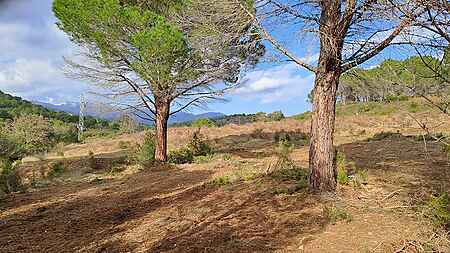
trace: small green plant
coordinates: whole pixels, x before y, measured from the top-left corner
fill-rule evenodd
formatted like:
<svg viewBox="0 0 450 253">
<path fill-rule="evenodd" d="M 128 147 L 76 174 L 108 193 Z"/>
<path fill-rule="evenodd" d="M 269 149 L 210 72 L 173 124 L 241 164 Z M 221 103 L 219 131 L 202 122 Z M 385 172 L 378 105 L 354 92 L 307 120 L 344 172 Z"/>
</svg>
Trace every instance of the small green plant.
<svg viewBox="0 0 450 253">
<path fill-rule="evenodd" d="M 51 169 L 47 175 L 50 178 L 54 178 L 59 176 L 65 171 L 64 164 L 61 162 L 57 162 L 53 164 Z"/>
<path fill-rule="evenodd" d="M 339 151 L 337 151 L 336 156 L 337 176 L 337 182 L 342 185 L 347 185 L 349 182 L 349 178 L 347 172 L 345 155 L 343 152 Z"/>
<path fill-rule="evenodd" d="M 172 151 L 170 151 L 168 155 L 168 161 L 169 163 L 180 164 L 192 163 L 194 160 L 194 155 L 192 151 L 190 149 L 186 148 L 183 148 L 178 150 Z"/>
<path fill-rule="evenodd" d="M 369 171 L 358 168 L 355 167 L 355 173 L 353 176 L 351 181 L 354 187 L 359 188 L 363 185 L 367 184 L 368 182 L 368 172 Z"/>
<path fill-rule="evenodd" d="M 353 219 L 352 215 L 345 210 L 344 208 L 333 205 L 327 206 L 329 205 L 325 205 L 323 208 L 323 215 L 328 221 L 330 223 L 334 225 L 335 224 L 339 221 L 342 220 L 342 221 L 351 222 Z"/>
<path fill-rule="evenodd" d="M 208 154 L 210 155 L 199 156 L 195 156 L 194 159 L 194 163 L 200 164 L 203 163 L 207 163 L 211 161 L 214 157 L 212 154 Z"/>
<path fill-rule="evenodd" d="M 232 159 L 232 155 L 228 153 L 224 154 L 223 155 L 223 160 L 226 161 L 230 161 Z"/>
<path fill-rule="evenodd" d="M 133 148 L 130 155 L 132 159 L 133 160 L 140 164 L 144 165 L 155 161 L 155 153 L 156 143 L 154 133 L 151 131 L 146 131 L 144 138 L 144 140 L 142 144 L 136 144 Z"/>
<path fill-rule="evenodd" d="M 227 186 L 232 184 L 229 176 L 220 176 L 222 177 L 217 177 L 210 181 L 210 184 L 216 186 Z"/>
<path fill-rule="evenodd" d="M 63 157 L 65 156 L 64 149 L 64 143 L 58 143 L 55 147 L 56 152 L 57 156 Z"/>
<path fill-rule="evenodd" d="M 435 225 L 440 226 L 449 227 L 450 225 L 450 197 L 448 193 L 443 193 L 436 196 L 432 196 L 431 198 L 426 205 L 425 216 L 429 218 Z"/>
</svg>

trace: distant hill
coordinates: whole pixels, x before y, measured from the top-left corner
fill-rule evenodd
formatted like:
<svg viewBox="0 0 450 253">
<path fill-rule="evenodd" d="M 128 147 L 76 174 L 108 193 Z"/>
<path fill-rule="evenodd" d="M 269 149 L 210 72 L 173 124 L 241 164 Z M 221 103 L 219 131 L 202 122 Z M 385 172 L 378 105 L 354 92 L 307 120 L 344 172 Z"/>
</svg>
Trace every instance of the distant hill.
<svg viewBox="0 0 450 253">
<path fill-rule="evenodd" d="M 78 122 L 78 115 L 75 113 L 59 110 L 38 104 L 36 104 L 18 97 L 10 95 L 0 91 L 0 121 L 11 119 L 20 115 L 25 115 L 30 114 L 41 115 L 47 118 L 52 119 L 59 120 L 66 123 L 72 123 L 74 124 Z M 99 119 L 92 117 L 86 117 L 85 121 L 86 127 L 108 126 L 108 121 Z"/>
<path fill-rule="evenodd" d="M 186 122 L 190 122 L 200 118 L 207 118 L 214 119 L 226 116 L 225 114 L 216 112 L 209 112 L 200 114 L 196 114 L 184 112 L 180 112 L 170 117 L 169 124 L 173 124 Z M 78 114 L 79 108 L 79 103 L 70 102 L 56 105 L 54 104 L 39 102 L 32 102 L 54 111 L 65 112 L 72 114 Z M 86 114 L 90 116 L 110 120 L 117 119 L 121 116 L 120 113 L 114 112 L 102 113 L 98 111 L 95 107 L 90 107 L 88 103 Z M 147 124 L 151 124 L 150 122 L 139 120 L 142 123 Z"/>
</svg>

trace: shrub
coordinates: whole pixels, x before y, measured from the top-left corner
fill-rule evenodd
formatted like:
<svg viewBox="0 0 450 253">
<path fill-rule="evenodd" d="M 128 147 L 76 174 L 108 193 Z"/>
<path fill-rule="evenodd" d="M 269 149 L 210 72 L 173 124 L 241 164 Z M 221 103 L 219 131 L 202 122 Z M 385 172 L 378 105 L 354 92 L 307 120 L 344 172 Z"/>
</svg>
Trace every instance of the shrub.
<svg viewBox="0 0 450 253">
<path fill-rule="evenodd" d="M 14 160 L 18 160 L 22 158 L 25 154 L 25 150 L 21 147 L 13 140 L 6 136 L 0 131 L 0 159 Z"/>
<path fill-rule="evenodd" d="M 281 143 L 286 144 L 290 144 L 291 140 L 291 136 L 287 133 L 283 131 L 279 132 L 276 132 L 274 135 L 274 141 L 279 144 Z"/>
<path fill-rule="evenodd" d="M 20 177 L 17 173 L 14 168 L 14 164 L 9 160 L 0 160 L 0 192 L 2 192 L 8 194 L 14 192 L 24 191 L 25 190 L 24 186 Z"/>
<path fill-rule="evenodd" d="M 231 185 L 231 180 L 229 176 L 223 176 L 215 178 L 209 182 L 211 183 L 210 184 L 217 186 L 224 186 Z"/>
<path fill-rule="evenodd" d="M 337 221 L 342 220 L 347 222 L 351 222 L 353 218 L 351 214 L 349 213 L 344 209 L 335 205 L 330 205 L 332 206 L 324 206 L 323 210 L 323 214 L 326 219 L 332 224 L 336 224 Z"/>
<path fill-rule="evenodd" d="M 194 132 L 192 136 L 189 144 L 188 147 L 192 152 L 194 156 L 205 156 L 213 153 L 212 149 L 209 145 L 205 140 L 204 136 L 200 133 L 200 129 L 199 129 Z"/>
<path fill-rule="evenodd" d="M 271 121 L 280 121 L 285 118 L 284 113 L 283 115 L 282 111 L 277 111 L 273 112 L 267 115 L 267 118 Z"/>
<path fill-rule="evenodd" d="M 69 143 L 74 143 L 78 142 L 78 132 L 77 128 L 75 124 L 69 124 L 59 120 L 52 120 L 51 124 L 52 124 L 54 132 L 54 137 L 56 142 Z"/>
<path fill-rule="evenodd" d="M 55 136 L 54 130 L 49 121 L 41 116 L 31 115 L 24 115 L 16 118 L 6 126 L 7 129 L 6 133 L 9 138 L 13 140 L 28 154 L 34 154 L 46 152 L 52 148 L 54 144 Z"/>
<path fill-rule="evenodd" d="M 426 209 L 426 216 L 432 220 L 435 225 L 449 227 L 450 225 L 450 197 L 447 192 L 436 196 L 432 196 L 430 200 L 428 201 Z"/>
<path fill-rule="evenodd" d="M 199 128 L 204 127 L 215 127 L 215 122 L 208 118 L 201 118 L 196 120 L 195 120 L 191 123 L 191 127 L 195 127 Z"/>
<path fill-rule="evenodd" d="M 53 164 L 52 163 L 52 168 L 48 174 L 47 173 L 47 177 L 52 178 L 60 176 L 64 171 L 65 170 L 64 165 L 62 162 L 57 162 Z"/>
<path fill-rule="evenodd" d="M 183 149 L 172 151 L 169 152 L 168 157 L 168 162 L 176 164 L 180 164 L 191 163 L 194 161 L 194 156 L 193 152 L 189 149 L 187 148 L 183 148 Z"/>
<path fill-rule="evenodd" d="M 373 137 L 368 140 L 371 141 L 377 141 L 387 139 L 394 138 L 398 138 L 402 137 L 402 135 L 401 133 L 387 132 L 379 132 L 381 133 L 376 133 Z"/>
<path fill-rule="evenodd" d="M 151 131 L 146 131 L 144 139 L 144 142 L 141 144 L 137 144 L 132 152 L 132 156 L 134 160 L 141 164 L 146 164 L 146 163 L 155 161 L 155 153 L 156 143 L 154 133 Z"/>
<path fill-rule="evenodd" d="M 337 182 L 342 185 L 347 185 L 349 182 L 349 178 L 347 174 L 346 162 L 345 158 L 345 154 L 340 151 L 339 150 L 336 154 L 336 158 L 337 174 Z"/>
</svg>

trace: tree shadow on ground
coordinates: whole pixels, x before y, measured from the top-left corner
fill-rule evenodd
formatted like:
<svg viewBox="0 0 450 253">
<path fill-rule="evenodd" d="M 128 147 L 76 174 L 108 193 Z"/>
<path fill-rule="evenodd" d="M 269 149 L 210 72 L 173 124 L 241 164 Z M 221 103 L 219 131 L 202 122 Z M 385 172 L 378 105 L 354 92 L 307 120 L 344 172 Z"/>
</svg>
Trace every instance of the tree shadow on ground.
<svg viewBox="0 0 450 253">
<path fill-rule="evenodd" d="M 272 252 L 285 249 L 292 242 L 293 238 L 304 238 L 322 232 L 328 221 L 315 208 L 319 200 L 299 195 L 284 199 L 276 198 L 272 193 L 252 191 L 247 194 L 238 194 L 246 191 L 238 188 L 229 193 L 222 192 L 219 199 L 213 194 L 203 200 L 202 206 L 214 206 L 208 216 L 199 223 L 184 230 L 176 233 L 170 233 L 146 250 L 146 252 Z"/>
<path fill-rule="evenodd" d="M 237 185 L 232 191 L 202 183 L 209 180 L 211 171 L 168 170 L 139 173 L 123 181 L 106 182 L 98 185 L 80 185 L 64 200 L 48 203 L 44 202 L 52 195 L 48 192 L 42 196 L 37 192 L 26 196 L 22 202 L 21 195 L 13 199 L 4 210 L 8 214 L 0 215 L 0 252 L 131 252 L 136 251 L 161 252 L 270 252 L 285 248 L 293 237 L 318 233 L 324 228 L 326 221 L 321 212 L 317 207 L 318 200 L 306 194 L 293 197 L 280 198 L 266 191 L 260 191 L 246 184 Z M 55 195 L 61 197 L 68 193 L 68 188 L 61 193 L 55 188 Z"/>
<path fill-rule="evenodd" d="M 255 131 L 254 133 L 237 135 L 231 135 L 211 140 L 211 142 L 218 153 L 229 153 L 244 158 L 259 158 L 270 157 L 276 154 L 275 149 L 279 140 L 287 137 L 290 142 L 297 147 L 307 146 L 309 142 L 309 136 L 303 132 L 297 131 L 282 131 L 270 133 L 266 132 Z"/>
<path fill-rule="evenodd" d="M 374 140 L 371 139 L 364 141 L 341 145 L 339 149 L 343 150 L 348 160 L 353 161 L 358 168 L 367 169 L 382 184 L 392 185 L 403 188 L 411 194 L 420 191 L 426 191 L 427 194 L 432 193 L 445 192 L 450 190 L 450 164 L 447 155 L 442 151 L 442 147 L 437 143 L 429 141 L 425 147 L 423 140 L 420 142 L 421 136 L 404 136 L 400 134 L 393 134 Z"/>
<path fill-rule="evenodd" d="M 134 246 L 128 242 L 122 241 L 103 241 L 127 229 L 121 225 L 133 220 L 137 220 L 149 213 L 180 199 L 188 199 L 198 195 L 191 193 L 195 190 L 195 185 L 209 178 L 212 172 L 204 171 L 194 171 L 168 170 L 168 171 L 140 173 L 120 183 L 114 182 L 95 185 L 90 184 L 80 185 L 69 195 L 66 188 L 63 194 L 67 194 L 67 200 L 59 200 L 54 202 L 46 203 L 46 199 L 39 195 L 39 191 L 32 194 L 27 194 L 22 201 L 21 196 L 14 197 L 1 212 L 9 214 L 0 216 L 0 252 L 73 252 L 77 251 L 122 252 L 129 252 Z M 201 195 L 210 192 L 204 189 L 197 192 Z M 29 208 L 21 209 L 26 204 Z M 56 187 L 54 195 L 58 195 Z M 52 195 L 47 193 L 46 198 Z M 18 210 L 14 210 L 16 206 Z"/>
</svg>

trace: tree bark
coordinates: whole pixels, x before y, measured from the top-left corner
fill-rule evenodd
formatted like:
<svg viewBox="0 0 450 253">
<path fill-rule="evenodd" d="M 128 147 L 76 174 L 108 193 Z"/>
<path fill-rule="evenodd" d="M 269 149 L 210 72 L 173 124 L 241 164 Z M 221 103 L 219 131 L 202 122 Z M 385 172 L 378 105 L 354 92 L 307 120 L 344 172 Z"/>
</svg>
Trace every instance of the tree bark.
<svg viewBox="0 0 450 253">
<path fill-rule="evenodd" d="M 156 126 L 155 136 L 156 140 L 155 155 L 155 160 L 161 162 L 167 162 L 167 136 L 168 122 L 170 110 L 170 102 L 165 99 L 155 98 L 156 110 L 156 118 L 155 122 Z"/>
<path fill-rule="evenodd" d="M 336 168 L 335 155 L 336 151 L 333 145 L 334 138 L 335 118 L 336 92 L 339 78 L 339 74 L 335 72 L 317 74 L 315 83 L 313 105 L 313 113 L 311 127 L 311 139 L 309 155 L 310 179 L 310 190 L 317 192 L 331 192 L 336 190 L 336 179 L 337 175 Z"/>
<path fill-rule="evenodd" d="M 310 179 L 310 190 L 317 192 L 334 192 L 336 188 L 336 182 L 337 174 L 335 156 L 336 158 L 336 152 L 333 145 L 335 122 L 335 111 L 338 85 L 341 72 L 341 62 L 343 43 L 343 39 L 346 32 L 345 25 L 340 25 L 341 9 L 341 1 L 335 0 L 325 0 L 320 2 L 322 9 L 320 23 L 320 54 L 316 71 L 315 87 L 313 91 L 313 112 L 311 126 L 311 139 L 309 155 Z"/>
</svg>

